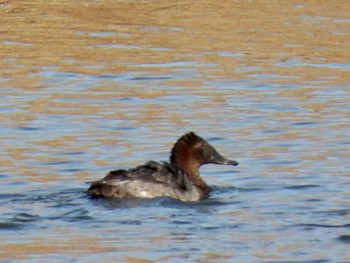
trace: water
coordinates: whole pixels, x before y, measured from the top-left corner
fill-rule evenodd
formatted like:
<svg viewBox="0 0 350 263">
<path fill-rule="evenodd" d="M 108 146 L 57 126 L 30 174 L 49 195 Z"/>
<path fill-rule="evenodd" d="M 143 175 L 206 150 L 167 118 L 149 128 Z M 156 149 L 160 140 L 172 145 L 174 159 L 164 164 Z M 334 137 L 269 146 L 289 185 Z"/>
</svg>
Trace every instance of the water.
<svg viewBox="0 0 350 263">
<path fill-rule="evenodd" d="M 2 12 L 0 43 L 0 122 L 0 180 L 2 188 L 0 195 L 0 262 L 115 262 L 304 262 L 349 262 L 350 224 L 349 79 L 349 5 L 341 1 L 334 3 L 279 4 L 248 2 L 170 3 L 164 2 L 135 4 L 126 1 L 111 4 L 104 1 L 44 3 L 0 2 Z M 201 175 L 214 189 L 209 199 L 202 202 L 185 203 L 165 198 L 150 200 L 93 200 L 86 197 L 87 182 L 101 178 L 112 169 L 132 167 L 149 160 L 167 160 L 173 143 L 187 131 L 194 131 L 214 145 L 220 153 L 239 162 L 238 167 L 208 165 L 201 168 Z"/>
</svg>

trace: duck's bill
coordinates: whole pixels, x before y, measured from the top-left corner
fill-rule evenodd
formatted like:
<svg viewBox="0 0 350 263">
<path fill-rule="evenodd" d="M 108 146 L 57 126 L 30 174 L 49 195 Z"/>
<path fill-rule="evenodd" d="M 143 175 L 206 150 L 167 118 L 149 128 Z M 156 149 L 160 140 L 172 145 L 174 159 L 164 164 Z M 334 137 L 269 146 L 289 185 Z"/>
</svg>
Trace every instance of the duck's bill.
<svg viewBox="0 0 350 263">
<path fill-rule="evenodd" d="M 219 154 L 217 154 L 211 159 L 211 163 L 217 164 L 230 165 L 237 166 L 238 164 L 238 162 L 234 160 L 230 160 L 224 157 Z"/>
</svg>

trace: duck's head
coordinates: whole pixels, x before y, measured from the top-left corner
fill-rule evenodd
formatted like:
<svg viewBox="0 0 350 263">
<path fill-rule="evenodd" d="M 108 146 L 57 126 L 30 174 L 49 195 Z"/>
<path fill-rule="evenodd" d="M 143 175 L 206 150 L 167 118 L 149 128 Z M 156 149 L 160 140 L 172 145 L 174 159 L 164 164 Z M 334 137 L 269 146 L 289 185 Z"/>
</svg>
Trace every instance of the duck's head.
<svg viewBox="0 0 350 263">
<path fill-rule="evenodd" d="M 171 152 L 170 161 L 173 164 L 187 171 L 189 170 L 194 171 L 194 169 L 198 169 L 201 165 L 212 163 L 213 164 L 234 165 L 234 166 L 238 165 L 238 162 L 226 158 L 221 155 L 216 151 L 214 147 L 209 144 L 209 143 L 199 136 L 192 132 L 189 132 L 178 139 L 173 148 Z"/>
</svg>

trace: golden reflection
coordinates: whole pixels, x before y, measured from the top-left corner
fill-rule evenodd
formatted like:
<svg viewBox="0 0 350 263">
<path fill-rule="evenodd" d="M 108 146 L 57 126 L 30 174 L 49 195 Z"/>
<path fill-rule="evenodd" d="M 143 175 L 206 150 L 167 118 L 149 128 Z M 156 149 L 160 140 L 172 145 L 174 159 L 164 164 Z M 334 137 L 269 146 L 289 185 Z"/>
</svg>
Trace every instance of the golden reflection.
<svg viewBox="0 0 350 263">
<path fill-rule="evenodd" d="M 346 1 L 336 1 L 331 4 L 331 13 L 328 1 L 310 1 L 301 8 L 297 7 L 292 0 L 285 3 L 257 1 L 250 2 L 232 1 L 219 2 L 211 1 L 199 5 L 195 2 L 181 1 L 169 5 L 168 1 L 146 2 L 136 5 L 132 2 L 117 2 L 104 1 L 81 4 L 69 1 L 54 2 L 36 1 L 24 4 L 17 0 L 4 5 L 5 12 L 1 18 L 2 30 L 0 51 L 6 59 L 1 61 L 0 67 L 6 76 L 16 79 L 15 86 L 23 88 L 41 88 L 36 79 L 28 77 L 28 73 L 40 72 L 42 67 L 54 66 L 63 72 L 72 72 L 86 74 L 116 74 L 129 71 L 131 66 L 137 67 L 143 64 L 156 64 L 177 61 L 196 61 L 210 64 L 210 68 L 202 68 L 203 76 L 220 75 L 226 79 L 249 79 L 249 71 L 245 74 L 236 72 L 236 68 L 252 65 L 261 68 L 260 73 L 275 74 L 296 77 L 293 81 L 318 80 L 325 76 L 333 76 L 327 81 L 331 84 L 347 83 L 349 74 L 343 70 L 321 66 L 330 63 L 347 63 L 350 53 L 347 23 L 334 22 L 334 19 L 347 17 L 350 8 Z M 281 62 L 287 63 L 294 60 L 301 61 L 293 67 L 277 66 Z M 162 73 L 167 67 L 153 68 L 154 72 Z M 286 77 L 282 82 L 289 82 Z M 314 67 L 306 66 L 315 63 Z"/>
<path fill-rule="evenodd" d="M 77 233 L 77 237 L 69 237 L 65 238 L 61 242 L 57 242 L 57 240 L 49 238 L 37 238 L 34 240 L 29 242 L 18 244 L 2 244 L 0 251 L 0 257 L 3 259 L 26 259 L 30 255 L 38 255 L 42 256 L 46 254 L 58 254 L 65 253 L 63 254 L 84 255 L 96 253 L 109 252 L 115 251 L 115 248 L 104 246 L 103 242 L 98 241 L 93 237 L 81 236 L 81 233 Z"/>
</svg>

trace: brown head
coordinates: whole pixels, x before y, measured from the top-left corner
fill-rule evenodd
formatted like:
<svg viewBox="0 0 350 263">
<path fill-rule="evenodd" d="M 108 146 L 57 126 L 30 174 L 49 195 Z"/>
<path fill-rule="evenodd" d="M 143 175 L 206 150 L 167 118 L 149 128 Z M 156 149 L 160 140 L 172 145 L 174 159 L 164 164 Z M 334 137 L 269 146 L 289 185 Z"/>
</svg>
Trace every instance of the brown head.
<svg viewBox="0 0 350 263">
<path fill-rule="evenodd" d="M 202 165 L 211 163 L 216 164 L 233 165 L 235 166 L 239 164 L 236 161 L 227 159 L 218 153 L 213 146 L 197 135 L 193 132 L 189 132 L 178 139 L 173 148 L 171 152 L 170 160 L 171 164 L 176 165 L 182 169 L 187 173 L 192 176 L 199 176 L 199 167 Z"/>
</svg>

